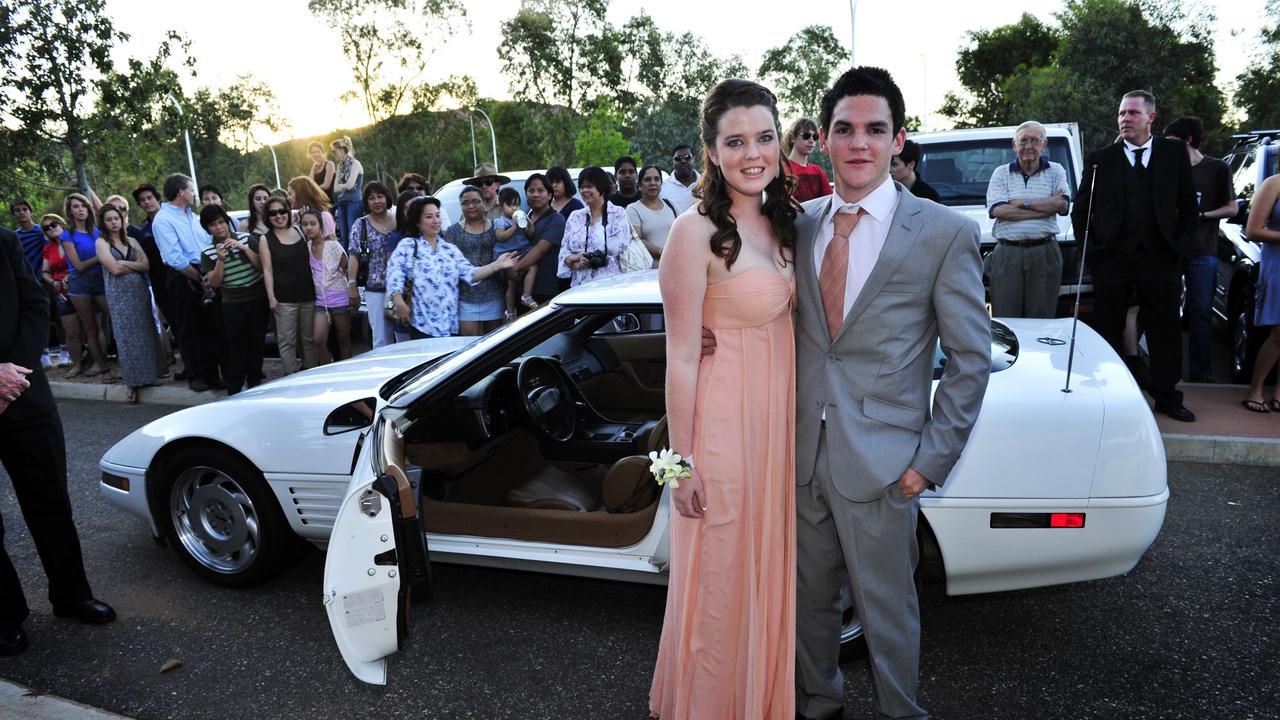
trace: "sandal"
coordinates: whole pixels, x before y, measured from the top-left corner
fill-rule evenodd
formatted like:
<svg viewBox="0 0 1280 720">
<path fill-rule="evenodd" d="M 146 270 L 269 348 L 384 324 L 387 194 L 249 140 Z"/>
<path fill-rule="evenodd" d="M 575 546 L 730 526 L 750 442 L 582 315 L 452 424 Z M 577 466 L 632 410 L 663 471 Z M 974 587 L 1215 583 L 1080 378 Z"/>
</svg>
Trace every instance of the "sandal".
<svg viewBox="0 0 1280 720">
<path fill-rule="evenodd" d="M 96 366 L 83 373 L 85 377 L 94 377 L 108 372 L 106 368 L 102 368 Z"/>
<path fill-rule="evenodd" d="M 129 387 L 126 391 L 126 402 L 131 405 L 136 405 L 139 401 L 139 392 L 137 388 Z"/>
<path fill-rule="evenodd" d="M 1241 405 L 1251 412 L 1260 413 L 1268 413 L 1272 411 L 1261 401 L 1256 401 L 1247 399 L 1241 401 Z"/>
<path fill-rule="evenodd" d="M 83 375 L 85 372 L 84 366 L 74 367 L 68 372 L 66 377 L 71 378 L 77 377 Z"/>
<path fill-rule="evenodd" d="M 1267 401 L 1266 405 L 1269 410 L 1273 412 L 1280 412 L 1280 398 L 1273 398 Z"/>
</svg>

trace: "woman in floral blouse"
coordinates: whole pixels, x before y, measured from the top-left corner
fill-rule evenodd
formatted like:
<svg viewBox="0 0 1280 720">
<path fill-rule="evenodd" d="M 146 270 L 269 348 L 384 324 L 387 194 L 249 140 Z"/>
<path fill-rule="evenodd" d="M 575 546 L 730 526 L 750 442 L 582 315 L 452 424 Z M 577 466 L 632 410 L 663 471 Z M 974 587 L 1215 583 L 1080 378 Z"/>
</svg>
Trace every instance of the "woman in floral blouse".
<svg viewBox="0 0 1280 720">
<path fill-rule="evenodd" d="M 619 258 L 632 240 L 632 230 L 624 209 L 608 202 L 607 198 L 612 190 L 612 182 L 607 172 L 598 167 L 587 167 L 579 175 L 579 192 L 586 204 L 585 208 L 572 212 L 567 222 L 559 258 L 558 277 L 571 279 L 571 285 L 576 286 L 589 281 L 620 274 Z"/>
<path fill-rule="evenodd" d="M 433 196 L 417 197 L 409 205 L 407 220 L 419 233 L 418 237 L 406 238 L 397 246 L 388 264 L 386 290 L 391 296 L 397 317 L 411 327 L 411 338 L 444 337 L 458 333 L 459 284 L 464 282 L 472 286 L 501 271 L 514 266 L 517 260 L 515 253 L 505 253 L 492 262 L 480 267 L 473 266 L 457 247 L 441 239 L 440 201 Z M 406 279 L 411 287 L 409 291 L 411 306 L 404 298 Z"/>
<path fill-rule="evenodd" d="M 399 239 L 391 237 L 396 229 L 396 219 L 390 210 L 393 206 L 394 199 L 388 187 L 379 181 L 370 181 L 363 189 L 363 208 L 366 214 L 353 222 L 348 243 L 348 289 L 352 307 L 358 307 L 360 299 L 356 280 L 363 264 L 367 274 L 365 280 L 365 299 L 372 338 L 372 347 L 377 348 L 392 343 L 392 329 L 381 310 L 385 301 L 385 283 L 386 265 Z"/>
</svg>

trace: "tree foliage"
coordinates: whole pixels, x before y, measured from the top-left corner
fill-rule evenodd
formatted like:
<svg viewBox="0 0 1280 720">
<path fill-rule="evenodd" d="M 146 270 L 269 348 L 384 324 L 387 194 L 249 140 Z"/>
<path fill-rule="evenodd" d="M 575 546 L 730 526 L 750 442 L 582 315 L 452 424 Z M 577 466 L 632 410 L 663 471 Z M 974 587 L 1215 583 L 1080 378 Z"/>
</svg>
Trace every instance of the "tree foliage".
<svg viewBox="0 0 1280 720">
<path fill-rule="evenodd" d="M 780 100 L 784 114 L 817 118 L 822 96 L 831 84 L 833 75 L 851 61 L 850 53 L 836 37 L 830 26 L 812 25 L 802 29 L 780 46 L 765 51 L 758 74 L 776 93 Z"/>
<path fill-rule="evenodd" d="M 609 101 L 601 101 L 586 121 L 585 127 L 575 140 L 575 149 L 578 163 L 584 166 L 592 166 L 611 167 L 617 158 L 630 152 L 630 143 L 619 130 L 622 124 L 622 116 Z"/>
<path fill-rule="evenodd" d="M 1268 0 L 1259 33 L 1260 49 L 1248 66 L 1236 79 L 1237 87 L 1236 98 L 1246 115 L 1245 129 L 1269 129 L 1280 128 L 1280 0 Z"/>
<path fill-rule="evenodd" d="M 1025 14 L 1016 24 L 970 33 L 970 45 L 960 52 L 956 67 L 968 96 L 950 95 L 941 110 L 963 126 L 1016 124 L 1031 118 L 1047 122 L 1078 121 L 1088 147 L 1109 143 L 1117 133 L 1115 113 L 1123 93 L 1144 88 L 1157 96 L 1158 126 L 1180 115 L 1199 115 L 1205 122 L 1211 146 L 1224 136 L 1225 97 L 1214 82 L 1215 58 L 1211 35 L 1213 15 L 1202 8 L 1189 9 L 1179 0 L 1068 0 L 1056 16 L 1057 28 L 1047 27 Z"/>
<path fill-rule="evenodd" d="M 410 99 L 414 89 L 420 82 L 437 45 L 466 23 L 466 10 L 461 0 L 309 0 L 308 7 L 312 13 L 325 20 L 339 33 L 344 54 L 352 64 L 352 75 L 356 90 L 346 96 L 361 99 L 371 124 L 397 114 Z"/>
</svg>

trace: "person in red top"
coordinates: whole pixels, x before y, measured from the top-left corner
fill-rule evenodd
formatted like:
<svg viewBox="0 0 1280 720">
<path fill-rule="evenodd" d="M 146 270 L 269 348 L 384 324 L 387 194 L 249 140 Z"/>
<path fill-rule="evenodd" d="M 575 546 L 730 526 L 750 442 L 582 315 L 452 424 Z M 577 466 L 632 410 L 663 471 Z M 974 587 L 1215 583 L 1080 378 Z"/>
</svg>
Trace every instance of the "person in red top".
<svg viewBox="0 0 1280 720">
<path fill-rule="evenodd" d="M 807 160 L 817 146 L 819 138 L 816 123 L 809 118 L 801 117 L 794 121 L 784 135 L 785 147 L 790 148 L 786 164 L 797 181 L 793 193 L 794 200 L 802 203 L 810 199 L 830 195 L 832 191 L 829 179 L 822 167 L 816 163 L 811 163 Z"/>
</svg>

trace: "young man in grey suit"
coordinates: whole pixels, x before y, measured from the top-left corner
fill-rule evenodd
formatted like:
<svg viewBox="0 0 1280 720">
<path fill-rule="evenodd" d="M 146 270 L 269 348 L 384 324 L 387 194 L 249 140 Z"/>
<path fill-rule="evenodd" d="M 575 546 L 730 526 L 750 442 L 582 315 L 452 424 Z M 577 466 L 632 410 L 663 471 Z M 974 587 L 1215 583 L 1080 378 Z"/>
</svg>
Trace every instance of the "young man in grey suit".
<svg viewBox="0 0 1280 720">
<path fill-rule="evenodd" d="M 889 177 L 891 159 L 903 148 L 905 111 L 901 92 L 885 70 L 860 66 L 847 71 L 822 98 L 820 141 L 834 168 L 836 194 L 807 202 L 798 221 L 796 342 L 797 346 L 797 715 L 810 718 L 840 717 L 843 710 L 843 679 L 838 665 L 842 579 L 848 574 L 870 655 L 878 718 L 927 718 L 917 701 L 919 673 L 919 605 L 913 575 L 918 558 L 916 529 L 919 494 L 944 482 L 963 449 L 980 408 L 990 370 L 990 324 L 985 311 L 977 224 L 938 204 L 917 198 Z M 930 407 L 935 347 L 939 340 L 948 360 Z"/>
</svg>

